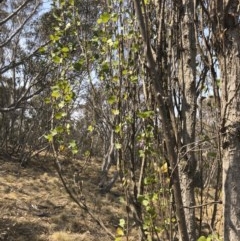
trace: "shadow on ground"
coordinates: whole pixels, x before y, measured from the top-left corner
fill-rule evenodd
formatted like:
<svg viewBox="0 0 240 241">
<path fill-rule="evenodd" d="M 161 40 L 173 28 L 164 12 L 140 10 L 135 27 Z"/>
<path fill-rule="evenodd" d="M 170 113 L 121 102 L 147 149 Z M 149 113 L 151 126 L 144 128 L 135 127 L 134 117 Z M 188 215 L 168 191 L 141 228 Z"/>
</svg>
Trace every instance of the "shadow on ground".
<svg viewBox="0 0 240 241">
<path fill-rule="evenodd" d="M 5 219 L 3 218 L 1 219 L 0 220 L 0 240 L 3 241 L 25 241 L 27 240 L 42 241 L 46 240 L 46 238 L 40 236 L 44 236 L 45 233 L 47 233 L 47 228 L 42 226 L 37 223 L 27 222 L 19 220 L 19 221 L 9 219 Z"/>
</svg>

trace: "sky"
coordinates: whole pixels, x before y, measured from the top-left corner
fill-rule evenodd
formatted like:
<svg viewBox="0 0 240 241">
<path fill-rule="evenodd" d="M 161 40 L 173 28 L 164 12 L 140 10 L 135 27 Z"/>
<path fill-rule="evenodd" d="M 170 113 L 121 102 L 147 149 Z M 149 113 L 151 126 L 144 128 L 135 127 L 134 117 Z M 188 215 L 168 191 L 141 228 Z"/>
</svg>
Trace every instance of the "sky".
<svg viewBox="0 0 240 241">
<path fill-rule="evenodd" d="M 42 12 L 45 13 L 43 12 L 48 12 L 51 8 L 51 6 L 52 0 L 43 0 L 43 7 L 41 8 L 43 8 Z"/>
</svg>

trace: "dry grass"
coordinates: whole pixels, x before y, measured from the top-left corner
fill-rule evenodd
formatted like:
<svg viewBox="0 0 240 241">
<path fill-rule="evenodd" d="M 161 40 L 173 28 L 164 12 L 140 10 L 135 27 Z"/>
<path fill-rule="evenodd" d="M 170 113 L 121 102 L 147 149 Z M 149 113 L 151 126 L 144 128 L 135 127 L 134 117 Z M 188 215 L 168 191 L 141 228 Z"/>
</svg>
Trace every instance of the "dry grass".
<svg viewBox="0 0 240 241">
<path fill-rule="evenodd" d="M 94 240 L 90 238 L 93 238 L 91 237 L 90 237 L 90 233 L 88 232 L 86 232 L 82 234 L 74 234 L 63 232 L 56 232 L 51 235 L 50 234 L 49 241 L 75 241 Z"/>
<path fill-rule="evenodd" d="M 8 160 L 0 160 L 0 240 L 13 241 L 24 241 L 28 240 L 39 241 L 79 241 L 83 240 L 88 241 L 109 241 L 113 239 L 108 236 L 95 221 L 75 204 L 69 197 L 65 191 L 61 182 L 50 160 L 33 160 L 24 168 L 20 167 L 19 163 Z M 114 187 L 111 193 L 105 194 L 101 194 L 98 187 L 99 180 L 98 180 L 101 163 L 96 160 L 91 160 L 80 174 L 83 185 L 81 196 L 85 198 L 86 203 L 97 217 L 101 218 L 108 229 L 115 234 L 120 218 L 127 218 L 124 206 L 122 204 L 122 191 Z M 77 193 L 78 191 L 74 186 L 73 175 L 76 170 L 82 170 L 83 161 L 63 161 L 62 166 L 65 180 Z M 217 218 L 219 222 L 215 230 L 207 228 L 206 233 L 221 233 L 221 227 L 222 223 L 221 216 L 221 210 L 218 210 L 218 214 Z M 204 222 L 208 224 L 211 220 L 212 206 L 205 207 Z M 138 240 L 137 231 L 133 229 L 130 234 L 129 241 L 134 241 Z M 211 197 L 205 200 L 205 202 L 213 201 Z"/>
<path fill-rule="evenodd" d="M 79 241 L 84 240 L 88 241 L 95 240 L 101 240 L 108 241 L 112 240 L 91 218 L 72 201 L 66 193 L 50 161 L 40 160 L 34 160 L 30 162 L 26 168 L 20 167 L 19 163 L 7 160 L 0 160 L 0 240 L 17 241 L 24 241 L 28 240 L 41 241 Z M 120 218 L 125 216 L 124 210 L 119 200 L 120 193 L 111 193 L 104 195 L 99 192 L 98 185 L 98 175 L 100 163 L 95 160 L 87 164 L 87 169 L 82 172 L 81 177 L 83 184 L 82 196 L 85 196 L 86 203 L 97 216 L 101 218 L 107 227 L 114 233 Z M 82 165 L 81 161 L 74 161 L 72 162 L 63 162 L 63 170 L 66 181 L 70 186 L 73 186 L 73 172 Z"/>
</svg>

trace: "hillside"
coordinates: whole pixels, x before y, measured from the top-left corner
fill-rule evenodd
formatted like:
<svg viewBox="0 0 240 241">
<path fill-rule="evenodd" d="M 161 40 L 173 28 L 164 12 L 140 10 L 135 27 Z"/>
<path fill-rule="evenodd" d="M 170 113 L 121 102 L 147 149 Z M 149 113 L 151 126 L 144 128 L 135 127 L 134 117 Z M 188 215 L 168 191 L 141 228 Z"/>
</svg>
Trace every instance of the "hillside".
<svg viewBox="0 0 240 241">
<path fill-rule="evenodd" d="M 40 241 L 48 241 L 101 240 L 107 241 L 112 239 L 86 212 L 82 210 L 70 199 L 63 186 L 50 160 L 41 157 L 39 160 L 33 160 L 24 168 L 19 165 L 16 161 L 0 159 L 0 240 L 17 241 L 33 240 Z M 120 218 L 124 218 L 124 212 L 122 208 L 120 194 L 117 190 L 113 190 L 112 193 L 104 194 L 100 193 L 98 187 L 98 173 L 100 162 L 92 160 L 84 166 L 86 166 L 81 174 L 82 192 L 81 197 L 97 218 L 101 218 L 106 226 L 114 234 Z M 73 192 L 77 192 L 76 187 L 74 187 L 73 176 L 75 170 L 82 167 L 83 162 L 79 161 L 74 163 L 63 161 L 62 166 L 65 179 L 68 184 L 73 188 Z"/>
</svg>

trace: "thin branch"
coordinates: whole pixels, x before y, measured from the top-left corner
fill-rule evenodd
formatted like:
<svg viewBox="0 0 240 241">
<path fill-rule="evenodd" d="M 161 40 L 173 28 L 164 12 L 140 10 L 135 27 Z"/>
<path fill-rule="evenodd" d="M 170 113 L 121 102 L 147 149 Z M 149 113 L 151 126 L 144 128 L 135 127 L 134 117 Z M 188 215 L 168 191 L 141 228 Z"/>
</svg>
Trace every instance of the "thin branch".
<svg viewBox="0 0 240 241">
<path fill-rule="evenodd" d="M 0 20 L 0 25 L 3 25 L 5 23 L 15 15 L 17 15 L 18 12 L 26 5 L 28 5 L 26 4 L 32 1 L 30 0 L 26 0 L 23 4 L 18 7 L 14 12 L 1 21 Z M 0 4 L 2 2 L 1 0 Z"/>
<path fill-rule="evenodd" d="M 22 64 L 27 60 L 29 59 L 38 53 L 41 48 L 46 46 L 51 42 L 50 40 L 40 46 L 30 54 L 26 57 L 17 62 L 12 61 L 11 63 L 6 66 L 5 66 L 1 68 L 0 69 L 0 74 L 2 74 L 11 69 L 17 67 Z"/>
<path fill-rule="evenodd" d="M 191 206 L 183 206 L 183 208 L 190 209 L 200 208 L 206 206 L 216 204 L 222 204 L 222 201 L 218 200 L 220 201 L 215 201 L 203 204 L 199 205 Z"/>
<path fill-rule="evenodd" d="M 102 220 L 94 215 L 86 204 L 82 201 L 78 200 L 78 199 L 72 192 L 69 188 L 64 179 L 61 171 L 61 167 L 59 163 L 60 163 L 57 152 L 55 148 L 53 142 L 51 145 L 53 150 L 54 156 L 54 160 L 55 168 L 62 183 L 65 189 L 65 190 L 73 201 L 83 210 L 88 213 L 93 220 L 112 238 L 115 238 L 115 236 L 105 225 Z"/>
<path fill-rule="evenodd" d="M 0 44 L 0 48 L 4 47 L 7 44 L 13 39 L 13 37 L 17 35 L 28 21 L 33 16 L 40 4 L 39 1 L 38 3 L 30 14 L 23 22 L 15 31 L 15 32 L 12 33 L 7 40 L 1 43 Z"/>
<path fill-rule="evenodd" d="M 35 84 L 31 84 L 33 85 L 29 86 L 25 92 L 21 95 L 17 101 L 11 104 L 7 107 L 0 107 L 0 113 L 7 112 L 9 112 L 17 109 L 20 108 L 20 104 L 25 101 L 30 99 L 35 96 L 41 93 L 44 89 L 45 88 L 41 88 L 37 90 L 33 93 L 29 95 L 28 94 L 31 89 Z M 39 77 L 40 73 L 31 81 L 33 82 Z"/>
</svg>

